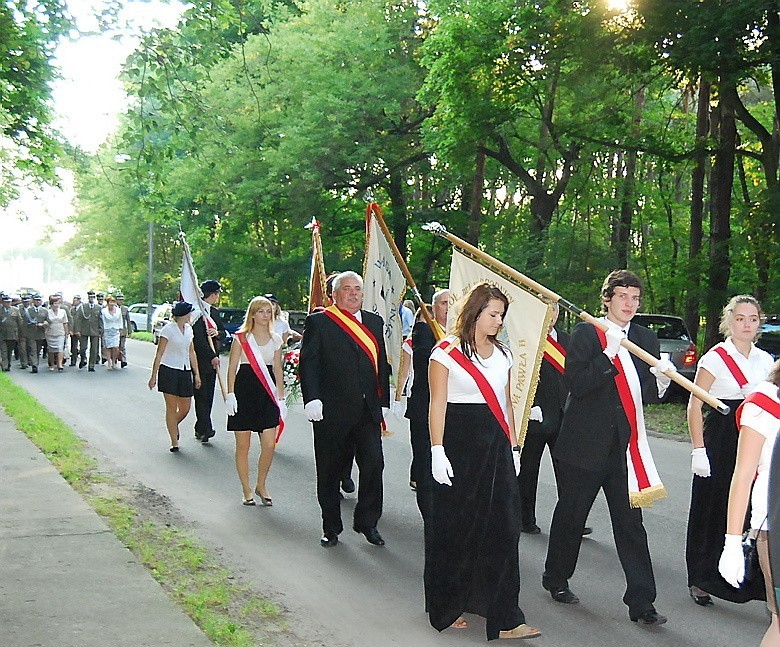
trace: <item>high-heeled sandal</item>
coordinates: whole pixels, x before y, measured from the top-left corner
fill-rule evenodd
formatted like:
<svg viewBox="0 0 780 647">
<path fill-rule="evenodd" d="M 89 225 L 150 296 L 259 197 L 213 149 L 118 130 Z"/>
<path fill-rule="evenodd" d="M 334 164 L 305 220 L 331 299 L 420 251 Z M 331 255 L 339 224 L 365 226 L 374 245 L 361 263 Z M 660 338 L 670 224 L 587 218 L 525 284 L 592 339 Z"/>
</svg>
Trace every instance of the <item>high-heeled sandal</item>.
<svg viewBox="0 0 780 647">
<path fill-rule="evenodd" d="M 271 498 L 270 497 L 266 497 L 261 494 L 257 488 L 255 490 L 255 494 L 260 497 L 261 502 L 264 507 L 271 507 L 273 506 L 273 502 Z"/>
</svg>

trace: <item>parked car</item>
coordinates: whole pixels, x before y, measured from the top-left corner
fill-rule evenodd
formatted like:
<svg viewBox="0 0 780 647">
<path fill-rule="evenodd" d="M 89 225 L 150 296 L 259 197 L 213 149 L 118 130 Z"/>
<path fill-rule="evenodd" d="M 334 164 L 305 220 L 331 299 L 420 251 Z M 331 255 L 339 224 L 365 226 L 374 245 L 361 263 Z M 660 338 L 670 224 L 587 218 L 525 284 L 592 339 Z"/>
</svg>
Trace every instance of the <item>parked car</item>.
<svg viewBox="0 0 780 647">
<path fill-rule="evenodd" d="M 159 343 L 159 333 L 163 326 L 167 324 L 171 319 L 172 304 L 167 303 L 156 308 L 153 317 L 153 340 L 155 345 Z"/>
<path fill-rule="evenodd" d="M 759 328 L 760 336 L 756 342 L 756 346 L 771 354 L 775 360 L 780 359 L 780 315 L 770 315 L 763 325 Z"/>
<path fill-rule="evenodd" d="M 300 334 L 303 334 L 306 318 L 309 314 L 307 312 L 299 311 L 288 311 L 288 322 L 291 328 L 292 329 Z"/>
<path fill-rule="evenodd" d="M 233 308 L 219 308 L 219 313 L 226 330 L 227 335 L 225 341 L 222 346 L 223 351 L 229 349 L 232 343 L 233 337 L 243 323 L 245 313 L 245 309 Z"/>
<path fill-rule="evenodd" d="M 668 353 L 679 374 L 693 382 L 695 375 L 698 356 L 696 347 L 684 322 L 680 317 L 660 314 L 649 314 L 639 313 L 634 316 L 632 322 L 655 331 L 659 339 L 661 353 Z M 666 401 L 679 387 L 673 383 L 662 400 Z"/>
<path fill-rule="evenodd" d="M 147 323 L 148 303 L 137 303 L 128 306 L 129 315 L 131 322 L 132 332 L 147 331 Z M 160 307 L 160 304 L 153 304 L 153 312 Z"/>
</svg>

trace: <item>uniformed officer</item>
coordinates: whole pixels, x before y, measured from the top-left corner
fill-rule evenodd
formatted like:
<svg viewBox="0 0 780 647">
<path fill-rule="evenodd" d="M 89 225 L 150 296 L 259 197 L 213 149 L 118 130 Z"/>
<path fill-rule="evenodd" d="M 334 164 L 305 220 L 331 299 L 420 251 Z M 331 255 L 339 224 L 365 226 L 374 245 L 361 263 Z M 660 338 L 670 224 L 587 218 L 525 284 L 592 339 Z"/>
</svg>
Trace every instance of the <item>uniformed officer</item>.
<svg viewBox="0 0 780 647">
<path fill-rule="evenodd" d="M 79 335 L 78 331 L 76 313 L 82 302 L 80 295 L 74 295 L 72 301 L 71 306 L 67 308 L 70 340 L 70 366 L 75 367 L 80 354 L 79 343 Z M 82 354 L 82 360 L 86 363 L 86 356 Z"/>
<path fill-rule="evenodd" d="M 25 329 L 27 348 L 27 359 L 33 373 L 37 373 L 40 356 L 45 345 L 45 329 L 47 318 L 47 311 L 42 305 L 42 299 L 40 294 L 36 293 L 32 295 L 32 302 L 20 311 L 22 324 Z"/>
<path fill-rule="evenodd" d="M 20 303 L 16 306 L 20 316 L 19 329 L 19 335 L 17 349 L 17 356 L 20 362 L 20 369 L 26 370 L 31 361 L 28 361 L 28 343 L 27 336 L 28 332 L 25 318 L 26 309 L 31 303 L 31 298 L 29 294 L 23 294 L 20 299 Z"/>
<path fill-rule="evenodd" d="M 11 359 L 14 348 L 20 337 L 20 317 L 18 309 L 12 305 L 12 296 L 5 294 L 2 297 L 2 304 L 0 307 L 0 363 L 3 371 L 10 371 Z"/>
<path fill-rule="evenodd" d="M 101 365 L 107 363 L 107 354 L 103 343 L 102 330 L 99 339 L 99 356 Z M 101 311 L 105 308 L 107 304 L 105 300 L 105 294 L 102 292 L 97 292 L 96 297 L 97 303 Z"/>
<path fill-rule="evenodd" d="M 88 363 L 88 372 L 95 372 L 95 365 L 98 360 L 99 341 L 102 333 L 102 327 L 101 308 L 97 302 L 95 292 L 91 290 L 87 293 L 88 299 L 87 303 L 82 303 L 76 311 L 75 320 L 79 332 L 81 361 L 78 368 L 82 368 Z M 87 343 L 89 347 L 89 354 L 87 363 L 85 360 Z"/>
<path fill-rule="evenodd" d="M 129 315 L 129 309 L 124 303 L 124 296 L 121 292 L 117 292 L 115 296 L 117 305 L 121 312 L 122 316 L 122 327 L 120 331 L 119 348 L 119 357 L 121 368 L 125 368 L 127 365 L 126 352 L 126 337 L 132 334 L 132 330 L 131 321 Z"/>
</svg>

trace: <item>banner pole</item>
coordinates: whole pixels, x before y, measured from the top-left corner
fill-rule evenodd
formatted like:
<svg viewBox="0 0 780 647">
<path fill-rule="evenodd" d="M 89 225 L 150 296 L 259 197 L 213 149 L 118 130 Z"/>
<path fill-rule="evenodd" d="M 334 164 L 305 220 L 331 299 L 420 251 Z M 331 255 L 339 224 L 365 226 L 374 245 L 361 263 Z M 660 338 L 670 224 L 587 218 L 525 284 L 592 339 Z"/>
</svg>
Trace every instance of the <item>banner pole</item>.
<svg viewBox="0 0 780 647">
<path fill-rule="evenodd" d="M 587 312 L 576 306 L 553 291 L 516 270 L 487 254 L 481 250 L 447 231 L 445 226 L 437 222 L 433 222 L 422 226 L 424 230 L 446 239 L 454 245 L 466 251 L 499 270 L 510 278 L 544 296 L 585 321 L 604 331 L 609 328 L 604 323 Z M 681 375 L 676 371 L 670 371 L 663 374 L 723 415 L 729 414 L 730 408 L 718 399 L 713 397 L 710 393 Z M 620 342 L 627 350 L 651 366 L 656 366 L 660 360 L 626 338 Z"/>
</svg>

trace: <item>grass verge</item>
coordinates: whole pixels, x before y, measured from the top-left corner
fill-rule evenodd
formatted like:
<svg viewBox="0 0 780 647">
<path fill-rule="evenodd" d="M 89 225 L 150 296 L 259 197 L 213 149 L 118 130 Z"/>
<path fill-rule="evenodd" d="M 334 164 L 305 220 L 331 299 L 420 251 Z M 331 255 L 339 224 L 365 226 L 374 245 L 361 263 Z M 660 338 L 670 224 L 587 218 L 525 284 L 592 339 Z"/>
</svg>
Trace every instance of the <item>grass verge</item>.
<svg viewBox="0 0 780 647">
<path fill-rule="evenodd" d="M 141 341 L 152 342 L 154 341 L 154 337 L 153 333 L 142 331 L 137 332 L 133 333 L 129 336 L 133 339 Z"/>
<path fill-rule="evenodd" d="M 86 443 L 75 435 L 72 430 L 8 377 L 0 374 L 0 404 L 15 423 L 45 455 L 62 475 L 109 525 L 115 534 L 149 570 L 152 575 L 215 644 L 242 647 L 257 645 L 298 644 L 287 633 L 283 613 L 276 605 L 259 595 L 219 564 L 218 560 L 195 538 L 186 532 L 179 530 L 150 513 L 145 505 L 134 505 L 139 497 L 116 479 L 99 471 L 97 462 L 88 455 Z"/>
<path fill-rule="evenodd" d="M 686 404 L 675 402 L 669 402 L 662 404 L 657 404 L 645 405 L 644 410 L 645 422 L 647 428 L 664 434 L 683 437 L 687 437 L 688 433 L 686 413 Z"/>
</svg>

